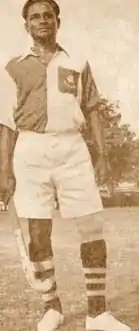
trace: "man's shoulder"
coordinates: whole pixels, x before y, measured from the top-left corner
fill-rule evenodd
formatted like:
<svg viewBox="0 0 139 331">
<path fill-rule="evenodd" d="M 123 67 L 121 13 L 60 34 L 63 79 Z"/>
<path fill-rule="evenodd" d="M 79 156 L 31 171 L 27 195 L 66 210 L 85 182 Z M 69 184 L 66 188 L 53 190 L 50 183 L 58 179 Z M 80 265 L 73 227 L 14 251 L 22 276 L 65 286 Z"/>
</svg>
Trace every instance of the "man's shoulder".
<svg viewBox="0 0 139 331">
<path fill-rule="evenodd" d="M 15 56 L 13 57 L 8 60 L 5 66 L 6 70 L 7 69 L 17 64 L 19 61 L 22 55 L 21 54 L 17 56 Z"/>
<path fill-rule="evenodd" d="M 24 61 L 19 61 L 22 59 L 23 55 L 21 54 L 19 55 L 17 55 L 12 57 L 6 62 L 5 69 L 15 82 L 16 80 L 20 71 L 24 69 L 20 64 L 21 63 Z"/>
<path fill-rule="evenodd" d="M 66 65 L 66 61 L 68 65 L 69 63 L 69 66 L 74 67 L 72 68 L 78 71 L 81 72 L 83 71 L 85 67 L 87 62 L 87 58 L 86 57 L 83 53 L 83 52 L 78 51 L 73 49 L 69 49 L 71 50 L 68 50 L 66 55 L 65 56 L 65 61 L 66 59 L 65 63 Z"/>
</svg>

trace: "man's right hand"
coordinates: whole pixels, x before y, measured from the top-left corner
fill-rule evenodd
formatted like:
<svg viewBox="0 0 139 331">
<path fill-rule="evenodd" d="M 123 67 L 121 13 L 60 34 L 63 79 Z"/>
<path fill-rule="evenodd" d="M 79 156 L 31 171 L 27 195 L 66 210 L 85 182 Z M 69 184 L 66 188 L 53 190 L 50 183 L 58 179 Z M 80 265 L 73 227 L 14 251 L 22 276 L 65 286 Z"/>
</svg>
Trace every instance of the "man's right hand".
<svg viewBox="0 0 139 331">
<path fill-rule="evenodd" d="M 15 187 L 16 183 L 15 178 L 13 174 L 11 174 L 7 179 L 5 175 L 1 176 L 0 183 L 0 211 L 6 211 L 7 209 L 8 204 L 14 193 L 15 189 Z"/>
</svg>

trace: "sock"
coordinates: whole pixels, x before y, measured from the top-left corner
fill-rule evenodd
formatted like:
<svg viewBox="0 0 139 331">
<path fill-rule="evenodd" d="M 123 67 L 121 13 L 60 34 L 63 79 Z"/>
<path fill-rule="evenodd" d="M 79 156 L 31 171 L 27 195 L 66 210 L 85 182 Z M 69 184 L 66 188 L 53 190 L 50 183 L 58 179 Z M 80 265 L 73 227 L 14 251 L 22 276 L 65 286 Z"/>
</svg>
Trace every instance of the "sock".
<svg viewBox="0 0 139 331">
<path fill-rule="evenodd" d="M 61 314 L 62 312 L 62 308 L 60 300 L 57 293 L 57 286 L 55 276 L 55 269 L 53 265 L 53 259 L 50 259 L 52 260 L 41 262 L 37 265 L 39 266 L 43 266 L 42 270 L 40 271 L 39 272 L 36 268 L 35 275 L 36 279 L 42 280 L 41 281 L 43 285 L 44 283 L 44 287 L 42 291 L 42 298 L 44 302 L 44 313 L 46 313 L 49 309 L 53 309 L 59 311 Z M 48 280 L 48 286 L 46 285 L 47 283 Z"/>
<path fill-rule="evenodd" d="M 81 251 L 80 251 L 82 263 L 85 279 L 86 288 L 87 292 L 88 308 L 88 315 L 94 317 L 101 314 L 106 311 L 105 298 L 105 289 L 106 267 L 106 245 L 104 240 L 97 240 L 99 241 L 95 241 L 81 244 Z"/>
<path fill-rule="evenodd" d="M 46 313 L 50 309 L 54 309 L 62 313 L 62 309 L 61 305 L 60 300 L 57 293 L 57 286 L 55 276 L 55 271 L 53 257 L 53 252 L 51 240 L 52 224 L 52 220 L 30 219 L 29 222 L 29 230 L 30 238 L 29 249 L 30 263 L 32 264 L 32 268 L 34 272 L 34 275 L 36 284 L 36 288 L 42 296 L 44 303 L 44 309 Z"/>
<path fill-rule="evenodd" d="M 44 313 L 46 313 L 49 309 L 53 309 L 61 313 L 62 315 L 62 308 L 61 303 L 59 297 L 57 297 L 47 302 L 45 302 Z"/>
</svg>

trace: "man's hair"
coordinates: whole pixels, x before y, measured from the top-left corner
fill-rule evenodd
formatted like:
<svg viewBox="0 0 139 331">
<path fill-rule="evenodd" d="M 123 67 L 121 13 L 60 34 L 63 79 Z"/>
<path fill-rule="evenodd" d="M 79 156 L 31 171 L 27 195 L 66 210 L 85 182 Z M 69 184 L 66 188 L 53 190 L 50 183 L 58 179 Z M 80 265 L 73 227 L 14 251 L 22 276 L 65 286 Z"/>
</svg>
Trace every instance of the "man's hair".
<svg viewBox="0 0 139 331">
<path fill-rule="evenodd" d="M 28 11 L 29 7 L 34 4 L 39 3 L 43 3 L 50 4 L 50 5 L 58 18 L 59 14 L 60 14 L 60 8 L 58 4 L 53 0 L 27 0 L 23 7 L 22 12 L 22 16 L 25 20 L 27 19 Z"/>
</svg>

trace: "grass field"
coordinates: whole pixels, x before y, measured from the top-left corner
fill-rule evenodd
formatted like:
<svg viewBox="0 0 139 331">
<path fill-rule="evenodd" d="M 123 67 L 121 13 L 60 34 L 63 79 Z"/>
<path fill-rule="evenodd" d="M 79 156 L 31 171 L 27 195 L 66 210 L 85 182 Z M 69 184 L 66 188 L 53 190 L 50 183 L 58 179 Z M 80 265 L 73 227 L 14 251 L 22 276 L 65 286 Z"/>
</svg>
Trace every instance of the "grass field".
<svg viewBox="0 0 139 331">
<path fill-rule="evenodd" d="M 132 327 L 132 331 L 139 331 L 139 208 L 132 208 L 122 209 L 110 209 L 104 211 L 105 225 L 105 236 L 108 246 L 108 264 L 107 289 L 108 309 L 112 311 L 114 315 Z M 0 331 L 35 331 L 36 320 L 40 318 L 43 309 L 39 296 L 30 289 L 23 275 L 18 256 L 12 230 L 12 221 L 8 213 L 7 215 L 0 215 Z M 79 243 L 72 227 L 72 221 L 63 221 L 56 215 L 54 223 L 53 238 L 57 276 L 57 281 L 65 315 L 65 324 L 59 329 L 62 331 L 84 331 L 84 319 L 86 312 L 86 301 L 83 277 L 79 257 Z M 24 222 L 22 227 L 25 228 Z"/>
</svg>

